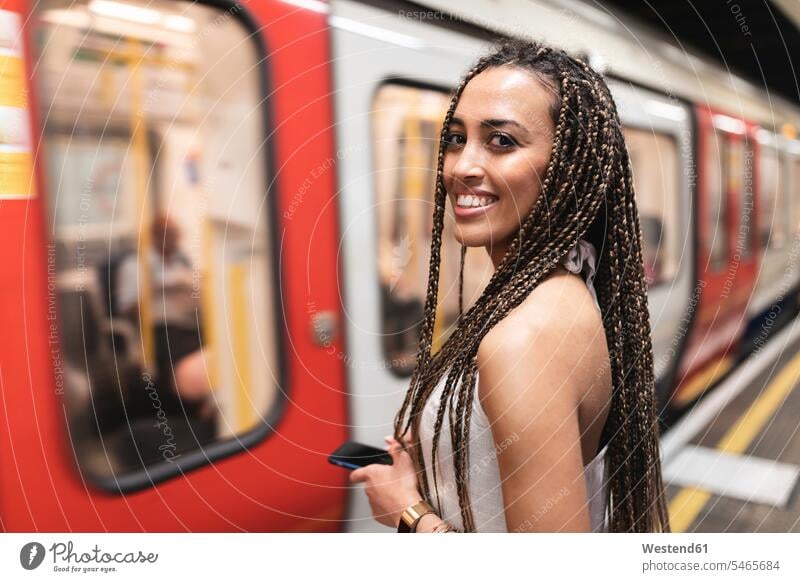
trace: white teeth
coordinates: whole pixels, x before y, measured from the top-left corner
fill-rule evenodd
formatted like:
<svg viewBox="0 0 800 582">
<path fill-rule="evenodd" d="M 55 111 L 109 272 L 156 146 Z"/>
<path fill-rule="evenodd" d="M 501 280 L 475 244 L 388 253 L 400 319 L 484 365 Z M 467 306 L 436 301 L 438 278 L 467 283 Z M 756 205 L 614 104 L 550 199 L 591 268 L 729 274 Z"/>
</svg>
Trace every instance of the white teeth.
<svg viewBox="0 0 800 582">
<path fill-rule="evenodd" d="M 457 199 L 457 205 L 460 207 L 480 207 L 487 206 L 495 202 L 497 198 L 471 195 L 459 195 Z"/>
</svg>

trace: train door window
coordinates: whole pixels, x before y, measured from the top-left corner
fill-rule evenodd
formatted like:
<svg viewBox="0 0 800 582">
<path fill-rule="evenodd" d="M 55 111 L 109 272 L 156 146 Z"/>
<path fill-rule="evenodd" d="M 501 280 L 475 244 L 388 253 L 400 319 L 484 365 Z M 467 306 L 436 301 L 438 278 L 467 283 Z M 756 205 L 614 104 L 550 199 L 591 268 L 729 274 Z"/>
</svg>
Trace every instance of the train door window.
<svg viewBox="0 0 800 582">
<path fill-rule="evenodd" d="M 727 189 L 738 194 L 738 206 L 737 237 L 735 243 L 736 252 L 743 258 L 748 258 L 752 255 L 753 245 L 753 147 L 751 138 L 745 134 L 741 139 L 731 140 L 728 144 L 728 157 L 727 166 L 729 174 L 727 180 Z"/>
<path fill-rule="evenodd" d="M 441 126 L 449 101 L 447 92 L 392 82 L 383 84 L 376 93 L 372 111 L 376 196 L 379 282 L 382 300 L 382 336 L 384 357 L 388 368 L 400 376 L 410 375 L 414 366 L 425 301 L 430 253 L 436 167 Z M 448 205 L 442 237 L 439 304 L 434 333 L 434 352 L 451 331 L 458 315 L 460 252 L 461 245 L 455 239 L 452 212 Z M 464 309 L 468 308 L 477 298 L 494 271 L 488 255 L 479 248 L 468 250 L 465 260 L 464 285 Z"/>
<path fill-rule="evenodd" d="M 707 204 L 705 232 L 707 243 L 707 247 L 710 253 L 710 267 L 712 271 L 721 271 L 727 263 L 728 255 L 728 232 L 727 217 L 728 207 L 726 178 L 729 174 L 728 169 L 728 140 L 720 131 L 712 131 L 706 143 L 707 195 Z"/>
<path fill-rule="evenodd" d="M 786 243 L 789 214 L 786 210 L 785 179 L 783 179 L 782 162 L 778 149 L 771 144 L 762 144 L 760 160 L 759 178 L 761 205 L 759 228 L 759 234 L 762 248 L 768 251 L 782 248 Z"/>
<path fill-rule="evenodd" d="M 650 287 L 673 280 L 678 263 L 678 203 L 679 199 L 678 182 L 678 149 L 673 137 L 648 130 L 626 127 L 623 131 L 630 158 L 643 239 L 643 256 L 647 282 Z"/>
<path fill-rule="evenodd" d="M 157 465 L 164 475 L 181 474 L 181 462 L 193 466 L 237 448 L 228 445 L 266 434 L 264 418 L 278 402 L 278 352 L 273 292 L 274 278 L 269 205 L 265 200 L 267 172 L 263 147 L 264 132 L 262 50 L 233 12 L 198 4 L 161 1 L 47 0 L 37 14 L 38 77 L 52 242 L 53 294 L 58 308 L 60 340 L 59 369 L 63 372 L 68 426 L 80 470 L 103 483 L 136 482 L 140 475 L 149 484 Z"/>
</svg>

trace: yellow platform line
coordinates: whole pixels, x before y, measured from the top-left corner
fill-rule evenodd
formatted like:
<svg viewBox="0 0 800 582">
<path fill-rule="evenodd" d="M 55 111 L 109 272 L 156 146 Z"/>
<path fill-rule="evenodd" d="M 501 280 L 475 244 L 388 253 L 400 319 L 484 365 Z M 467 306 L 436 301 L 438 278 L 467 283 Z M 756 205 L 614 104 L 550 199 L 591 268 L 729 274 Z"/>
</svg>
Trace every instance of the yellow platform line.
<svg viewBox="0 0 800 582">
<path fill-rule="evenodd" d="M 800 354 L 797 354 L 772 380 L 764 391 L 729 430 L 715 448 L 721 452 L 732 454 L 742 454 L 760 433 L 766 424 L 796 386 L 800 377 Z M 711 497 L 711 492 L 695 487 L 682 488 L 669 504 L 670 523 L 672 532 L 684 532 L 692 525 Z"/>
</svg>

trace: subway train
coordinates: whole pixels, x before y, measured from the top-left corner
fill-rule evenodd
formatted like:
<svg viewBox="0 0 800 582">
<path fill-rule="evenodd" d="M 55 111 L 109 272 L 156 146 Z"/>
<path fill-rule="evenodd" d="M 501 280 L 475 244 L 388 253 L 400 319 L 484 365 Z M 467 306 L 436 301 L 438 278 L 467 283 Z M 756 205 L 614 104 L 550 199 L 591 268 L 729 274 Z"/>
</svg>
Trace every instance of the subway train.
<svg viewBox="0 0 800 582">
<path fill-rule="evenodd" d="M 634 22 L 617 21 L 586 3 L 567 1 L 453 3 L 337 0 L 200 0 L 7 0 L 0 11 L 0 329 L 0 524 L 2 531 L 389 531 L 373 521 L 363 490 L 350 487 L 347 471 L 328 462 L 328 454 L 346 439 L 381 446 L 407 388 L 414 362 L 427 278 L 437 143 L 450 92 L 471 62 L 500 35 L 539 39 L 586 59 L 606 76 L 618 106 L 631 159 L 642 229 L 659 403 L 665 426 L 704 394 L 742 358 L 761 346 L 798 311 L 797 239 L 800 232 L 800 109 Z M 459 254 L 450 210 L 443 239 L 440 300 L 435 329 L 436 349 L 457 322 Z M 463 292 L 467 305 L 478 297 L 493 270 L 483 249 L 468 250 Z"/>
</svg>

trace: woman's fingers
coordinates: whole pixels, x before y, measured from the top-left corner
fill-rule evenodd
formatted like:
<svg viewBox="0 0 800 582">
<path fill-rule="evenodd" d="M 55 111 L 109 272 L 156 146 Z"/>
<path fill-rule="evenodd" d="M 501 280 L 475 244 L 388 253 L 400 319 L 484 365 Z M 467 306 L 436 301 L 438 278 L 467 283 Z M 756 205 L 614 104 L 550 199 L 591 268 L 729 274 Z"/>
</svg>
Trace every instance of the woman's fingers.
<svg viewBox="0 0 800 582">
<path fill-rule="evenodd" d="M 387 443 L 390 444 L 395 443 L 399 444 L 404 448 L 411 446 L 412 440 L 412 436 L 410 430 L 402 436 L 402 443 L 399 443 L 392 435 L 388 435 L 384 437 Z"/>
<path fill-rule="evenodd" d="M 362 467 L 351 472 L 349 478 L 350 482 L 355 483 L 366 481 L 368 475 L 367 471 L 367 467 Z"/>
</svg>

